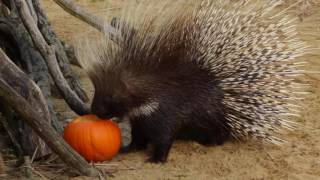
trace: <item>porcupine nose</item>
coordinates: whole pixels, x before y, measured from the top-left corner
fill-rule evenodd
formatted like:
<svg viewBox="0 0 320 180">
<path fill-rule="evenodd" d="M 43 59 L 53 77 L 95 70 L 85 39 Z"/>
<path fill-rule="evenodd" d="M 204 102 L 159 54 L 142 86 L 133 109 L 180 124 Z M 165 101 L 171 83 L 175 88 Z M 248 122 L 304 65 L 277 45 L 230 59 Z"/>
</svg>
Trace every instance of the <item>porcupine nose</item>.
<svg viewBox="0 0 320 180">
<path fill-rule="evenodd" d="M 114 118 L 114 115 L 108 114 L 95 114 L 101 119 L 110 119 Z"/>
</svg>

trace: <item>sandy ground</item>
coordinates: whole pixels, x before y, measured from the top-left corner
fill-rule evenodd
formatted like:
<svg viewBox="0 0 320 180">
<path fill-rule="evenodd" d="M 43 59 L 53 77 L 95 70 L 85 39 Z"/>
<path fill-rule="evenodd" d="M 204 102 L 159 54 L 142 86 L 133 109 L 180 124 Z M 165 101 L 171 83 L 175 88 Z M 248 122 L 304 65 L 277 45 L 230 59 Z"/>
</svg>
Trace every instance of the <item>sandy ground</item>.
<svg viewBox="0 0 320 180">
<path fill-rule="evenodd" d="M 281 146 L 262 144 L 255 142 L 227 142 L 222 146 L 206 147 L 193 142 L 181 142 L 177 141 L 173 146 L 167 164 L 160 165 L 145 163 L 147 157 L 146 152 L 140 152 L 128 154 L 120 154 L 110 162 L 115 170 L 110 177 L 110 179 L 128 180 L 141 179 L 219 179 L 241 179 L 246 180 L 250 179 L 254 180 L 271 179 L 315 180 L 320 178 L 320 123 L 319 119 L 320 115 L 320 75 L 310 74 L 301 79 L 311 84 L 310 92 L 313 92 L 308 98 L 303 101 L 303 110 L 302 117 L 297 119 L 301 126 L 296 130 L 285 135 L 285 139 L 289 142 Z M 320 6 L 314 5 L 305 10 L 303 21 L 298 22 L 299 36 L 304 40 L 313 48 L 318 48 L 304 57 L 310 62 L 310 69 L 319 70 L 320 66 Z M 87 28 L 85 24 L 79 21 L 66 13 L 50 0 L 44 0 L 44 6 L 55 30 L 62 39 L 68 42 L 72 43 L 75 37 L 88 30 L 94 31 L 93 29 Z M 104 1 L 79 0 L 78 2 L 95 12 L 101 15 L 107 11 L 114 13 L 118 11 L 122 1 L 112 1 L 111 5 L 107 9 Z M 66 112 L 66 105 L 57 100 L 57 109 L 61 115 L 68 117 L 73 117 L 74 113 Z M 87 80 L 84 74 L 77 70 L 77 72 L 84 79 L 83 84 L 88 91 L 92 92 L 91 84 Z M 288 12 L 291 16 L 298 16 L 302 12 L 298 9 L 294 8 Z M 66 174 L 62 174 L 55 179 L 67 179 Z M 87 179 L 84 177 L 79 177 L 75 179 Z M 316 4 L 319 1 L 311 1 Z M 288 7 L 290 3 L 282 8 Z"/>
</svg>

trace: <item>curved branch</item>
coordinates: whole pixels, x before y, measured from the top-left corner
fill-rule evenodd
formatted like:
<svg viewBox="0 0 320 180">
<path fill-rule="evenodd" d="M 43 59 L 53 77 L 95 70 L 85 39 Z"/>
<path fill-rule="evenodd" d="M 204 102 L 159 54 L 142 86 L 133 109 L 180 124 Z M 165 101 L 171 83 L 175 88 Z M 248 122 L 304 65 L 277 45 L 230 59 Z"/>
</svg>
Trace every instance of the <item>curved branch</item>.
<svg viewBox="0 0 320 180">
<path fill-rule="evenodd" d="M 85 22 L 98 30 L 103 33 L 110 35 L 110 39 L 116 42 L 120 41 L 122 38 L 121 33 L 115 28 L 114 27 L 107 23 L 101 18 L 89 12 L 81 6 L 77 5 L 73 0 L 54 0 L 55 2 L 67 12 Z"/>
<path fill-rule="evenodd" d="M 26 2 L 22 0 L 15 0 L 17 8 L 21 16 L 22 20 L 24 24 L 28 30 L 36 46 L 44 58 L 46 62 L 51 75 L 52 76 L 57 87 L 58 87 L 66 101 L 72 110 L 81 115 L 83 114 L 87 114 L 91 111 L 88 105 L 84 103 L 70 87 L 67 82 L 63 76 L 62 72 L 60 71 L 56 56 L 55 54 L 54 45 L 50 46 L 47 43 L 39 30 L 36 25 L 33 18 L 30 13 L 28 8 Z"/>
<path fill-rule="evenodd" d="M 13 77 L 17 78 L 17 84 L 15 84 L 15 88 L 22 89 L 24 93 L 28 94 L 32 94 L 32 92 L 37 92 L 38 95 L 42 96 L 39 88 L 28 78 L 27 75 L 20 71 L 18 67 L 7 57 L 0 48 L 0 62 L 1 66 L 0 71 L 0 99 L 11 105 L 14 109 L 37 133 L 49 146 L 54 152 L 58 154 L 63 161 L 67 164 L 75 168 L 82 174 L 90 176 L 98 176 L 99 174 L 98 170 L 93 168 L 78 154 L 73 150 L 51 126 L 48 122 L 47 118 L 43 113 L 39 113 L 27 100 L 18 93 L 16 91 L 11 85 L 7 83 L 8 77 Z M 28 83 L 20 83 L 25 81 Z M 9 72 L 8 69 L 12 69 Z M 16 74 L 15 72 L 20 72 Z"/>
<path fill-rule="evenodd" d="M 73 59 L 69 57 L 68 56 L 67 51 L 63 45 L 63 44 L 54 31 L 48 21 L 47 15 L 45 13 L 41 7 L 40 2 L 40 0 L 31 0 L 34 8 L 36 12 L 38 19 L 38 27 L 43 36 L 48 44 L 50 44 L 55 45 L 56 49 L 56 55 L 58 63 L 63 74 L 72 90 L 76 91 L 75 92 L 79 97 L 79 98 L 85 102 L 89 102 L 89 99 L 85 92 L 81 87 L 79 80 L 76 74 L 72 72 L 72 70 L 69 64 L 70 63 L 71 63 Z"/>
<path fill-rule="evenodd" d="M 50 116 L 51 124 L 60 134 L 64 131 L 60 120 L 58 121 L 57 116 L 53 109 L 53 105 L 51 95 L 51 90 L 52 86 L 49 72 L 46 64 L 43 58 L 37 49 L 36 49 L 28 31 L 27 31 L 18 15 L 17 18 L 7 17 L 2 20 L 0 19 L 0 45 L 11 60 L 33 80 L 37 83 L 37 86 L 41 89 L 43 96 L 44 94 L 45 101 L 38 101 L 42 97 L 37 97 L 37 93 L 31 94 L 27 94 L 19 92 L 29 103 L 37 111 L 42 113 L 47 112 L 46 116 Z M 15 150 L 18 156 L 24 154 L 33 155 L 37 148 L 37 152 L 35 158 L 46 156 L 52 152 L 51 150 L 31 128 L 13 111 L 11 107 L 1 102 L 0 105 L 0 112 L 1 110 L 6 119 L 6 120 L 2 122 L 12 142 L 16 146 Z M 9 77 L 7 83 L 12 84 L 17 84 L 16 79 L 17 78 Z M 9 72 L 4 74 L 9 74 L 10 69 L 4 69 Z M 19 71 L 18 71 L 13 74 L 19 74 Z M 29 83 L 28 81 L 21 83 Z M 28 136 L 24 136 L 27 132 Z"/>
<path fill-rule="evenodd" d="M 37 86 L 35 82 L 29 78 L 28 77 L 25 73 L 12 62 L 8 60 L 9 59 L 5 57 L 3 50 L 0 49 L 0 55 L 1 61 L 0 59 L 1 64 L 0 71 L 1 76 L 5 79 L 7 79 L 6 81 L 9 85 L 13 87 L 18 86 L 23 87 L 23 85 L 30 88 L 28 90 L 20 88 L 23 93 L 23 97 L 27 99 L 28 103 L 32 105 L 33 109 L 43 116 L 44 119 L 47 119 L 49 124 L 51 124 L 51 121 L 50 112 L 46 102 L 45 98 L 41 92 L 41 89 Z M 7 59 L 7 61 L 4 61 L 4 59 Z M 29 93 L 26 92 L 31 92 Z"/>
<path fill-rule="evenodd" d="M 33 5 L 31 0 L 26 0 L 26 2 L 30 11 L 30 13 L 32 16 L 36 24 L 37 24 L 38 20 L 38 18 Z"/>
</svg>

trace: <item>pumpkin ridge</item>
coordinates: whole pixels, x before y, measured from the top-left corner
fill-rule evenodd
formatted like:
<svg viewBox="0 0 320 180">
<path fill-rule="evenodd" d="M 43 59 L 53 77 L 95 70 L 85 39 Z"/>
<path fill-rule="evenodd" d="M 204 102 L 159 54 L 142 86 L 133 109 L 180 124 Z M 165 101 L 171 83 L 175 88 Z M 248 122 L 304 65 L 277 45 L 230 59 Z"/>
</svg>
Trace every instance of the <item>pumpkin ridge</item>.
<svg viewBox="0 0 320 180">
<path fill-rule="evenodd" d="M 101 153 L 99 147 L 98 149 L 95 143 L 94 144 L 95 139 L 94 141 L 95 138 L 93 137 L 94 135 L 94 133 L 90 133 L 90 140 L 91 140 L 90 142 L 91 146 L 93 149 L 95 153 L 93 154 L 95 155 L 94 159 L 98 160 L 103 159 L 104 156 L 102 152 Z M 100 157 L 97 157 L 98 156 Z"/>
</svg>

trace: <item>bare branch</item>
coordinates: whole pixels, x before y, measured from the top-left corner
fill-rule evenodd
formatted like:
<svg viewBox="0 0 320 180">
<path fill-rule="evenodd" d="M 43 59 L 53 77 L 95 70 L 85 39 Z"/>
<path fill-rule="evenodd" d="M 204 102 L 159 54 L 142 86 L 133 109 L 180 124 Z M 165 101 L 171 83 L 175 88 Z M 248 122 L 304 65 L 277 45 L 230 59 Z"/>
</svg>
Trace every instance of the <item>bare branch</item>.
<svg viewBox="0 0 320 180">
<path fill-rule="evenodd" d="M 98 176 L 99 174 L 98 170 L 93 168 L 78 154 L 73 150 L 51 126 L 45 116 L 38 112 L 31 106 L 27 100 L 18 93 L 16 91 L 13 87 L 6 82 L 5 77 L 15 77 L 19 78 L 18 82 L 27 81 L 31 81 L 26 74 L 22 74 L 18 73 L 20 75 L 18 76 L 11 73 L 15 72 L 20 71 L 18 67 L 14 65 L 0 48 L 0 62 L 1 66 L 0 71 L 0 99 L 11 105 L 17 113 L 30 125 L 33 129 L 48 145 L 54 152 L 58 154 L 63 161 L 67 164 L 76 169 L 82 174 L 89 176 Z M 37 91 L 40 95 L 41 93 L 34 83 L 32 84 L 25 83 L 16 85 L 16 88 L 23 89 L 26 93 L 31 94 L 30 90 Z M 10 68 L 14 69 L 11 71 L 4 71 Z M 11 74 L 3 75 L 8 72 Z"/>
<path fill-rule="evenodd" d="M 76 17 L 90 25 L 98 30 L 103 33 L 110 35 L 111 39 L 117 42 L 117 41 L 121 40 L 121 33 L 115 28 L 106 22 L 106 21 L 99 17 L 89 12 L 81 6 L 76 4 L 73 0 L 54 0 L 57 4 L 70 14 Z"/>
<path fill-rule="evenodd" d="M 19 92 L 23 96 L 38 114 L 40 114 L 51 126 L 51 115 L 48 107 L 45 98 L 41 92 L 40 88 L 35 84 L 35 82 L 28 78 L 19 78 L 27 75 L 24 72 L 18 68 L 14 68 L 17 66 L 12 62 L 4 62 L 1 68 L 0 67 L 0 72 L 8 84 L 12 87 L 24 87 L 26 83 L 26 87 L 32 88 L 27 90 L 25 89 L 19 88 L 18 94 Z M 29 127 L 25 127 L 30 135 L 22 137 L 21 143 L 26 142 L 23 140 L 28 139 L 28 143 L 36 144 L 39 149 L 39 156 L 43 156 L 51 153 L 51 151 L 48 147 Z M 18 147 L 18 150 L 22 149 L 18 145 L 12 132 L 14 132 L 10 126 L 7 122 L 3 122 L 3 124 L 11 138 L 12 142 Z M 31 145 L 23 145 L 22 143 L 22 147 L 28 148 L 33 146 Z"/>
<path fill-rule="evenodd" d="M 32 16 L 31 15 L 29 10 L 25 1 L 21 0 L 15 0 L 17 8 L 24 24 L 28 30 L 36 46 L 44 58 L 46 62 L 51 75 L 52 76 L 57 87 L 58 87 L 66 101 L 72 110 L 81 115 L 84 114 L 89 114 L 90 110 L 89 106 L 82 101 L 72 89 L 71 89 L 60 70 L 55 53 L 53 45 L 49 46 L 43 37 L 41 33 L 37 27 Z"/>
<path fill-rule="evenodd" d="M 31 0 L 34 8 L 36 12 L 38 19 L 38 25 L 40 31 L 47 42 L 47 43 L 55 46 L 57 60 L 60 67 L 61 71 L 66 79 L 72 90 L 76 91 L 75 92 L 79 97 L 82 101 L 87 102 L 89 101 L 89 99 L 85 92 L 81 87 L 79 80 L 76 74 L 73 73 L 69 63 L 71 63 L 73 59 L 69 57 L 65 48 L 63 45 L 62 41 L 59 39 L 48 21 L 48 18 L 46 14 L 41 7 L 40 2 L 42 0 Z"/>
<path fill-rule="evenodd" d="M 26 2 L 30 11 L 31 14 L 36 24 L 38 22 L 38 18 L 33 5 L 32 2 L 32 0 L 26 0 Z"/>
<path fill-rule="evenodd" d="M 0 16 L 8 17 L 10 15 L 10 11 L 8 7 L 0 0 Z"/>
<path fill-rule="evenodd" d="M 36 111 L 43 116 L 44 119 L 49 119 L 48 123 L 51 123 L 51 119 L 50 114 L 45 98 L 41 92 L 40 88 L 38 87 L 34 81 L 29 78 L 25 77 L 26 75 L 21 69 L 17 68 L 15 67 L 17 67 L 13 62 L 9 61 L 0 60 L 0 61 L 2 65 L 0 68 L 0 74 L 1 72 L 3 78 L 7 80 L 6 82 L 11 86 L 13 87 L 17 86 L 21 86 L 25 85 L 31 89 L 25 90 L 27 89 L 21 89 L 22 93 L 23 91 L 23 96 L 29 103 L 33 108 Z M 4 59 L 4 55 L 2 54 L 0 56 L 3 60 Z M 0 48 L 1 53 L 4 53 L 1 49 Z M 29 95 L 27 92 L 28 90 L 30 93 Z M 19 78 L 23 76 L 23 79 Z"/>
</svg>

